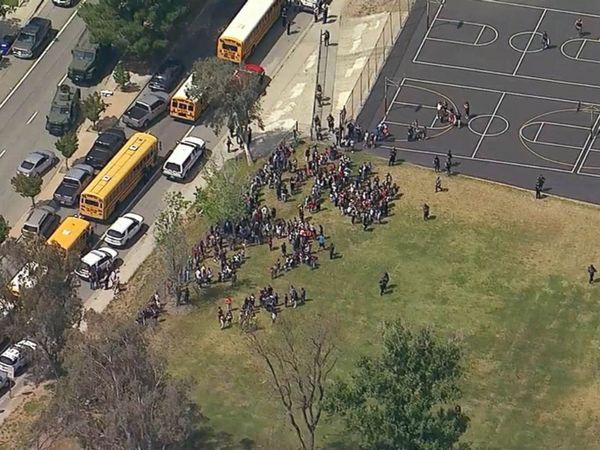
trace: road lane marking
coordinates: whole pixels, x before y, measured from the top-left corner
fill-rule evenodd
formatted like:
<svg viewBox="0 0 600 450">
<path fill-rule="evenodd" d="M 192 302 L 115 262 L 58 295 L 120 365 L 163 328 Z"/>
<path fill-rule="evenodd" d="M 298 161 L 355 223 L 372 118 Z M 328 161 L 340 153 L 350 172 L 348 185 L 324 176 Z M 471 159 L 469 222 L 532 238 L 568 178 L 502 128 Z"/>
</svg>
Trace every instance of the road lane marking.
<svg viewBox="0 0 600 450">
<path fill-rule="evenodd" d="M 19 81 L 11 90 L 0 104 L 0 109 L 2 109 L 24 82 L 42 60 L 43 58 L 54 44 L 58 41 L 58 39 L 77 15 L 79 7 L 77 8 L 68 19 L 51 42 L 48 45 L 42 53 Z M 80 3 L 80 6 L 84 4 L 86 0 L 82 0 Z"/>
<path fill-rule="evenodd" d="M 6 151 L 6 149 L 3 149 L 0 153 L 0 158 L 1 158 L 5 155 Z"/>
<path fill-rule="evenodd" d="M 33 113 L 31 117 L 30 117 L 26 123 L 27 125 L 31 124 L 33 120 L 34 120 L 38 113 L 38 111 L 37 111 Z"/>
<path fill-rule="evenodd" d="M 59 86 L 63 84 L 63 83 L 66 79 L 68 75 L 66 72 L 58 83 L 57 86 Z"/>
<path fill-rule="evenodd" d="M 196 126 L 197 125 L 192 125 L 185 134 L 182 139 L 182 140 L 190 136 L 191 134 L 194 130 Z"/>
</svg>

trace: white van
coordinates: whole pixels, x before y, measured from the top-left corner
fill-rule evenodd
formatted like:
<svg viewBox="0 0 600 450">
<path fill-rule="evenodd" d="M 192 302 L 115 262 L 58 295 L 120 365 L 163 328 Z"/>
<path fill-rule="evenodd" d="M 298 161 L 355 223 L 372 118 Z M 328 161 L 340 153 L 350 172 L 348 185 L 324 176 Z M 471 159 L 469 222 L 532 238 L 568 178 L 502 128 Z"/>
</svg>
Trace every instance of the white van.
<svg viewBox="0 0 600 450">
<path fill-rule="evenodd" d="M 185 179 L 189 171 L 202 156 L 205 148 L 205 141 L 199 138 L 190 136 L 177 143 L 177 145 L 164 164 L 162 172 L 167 178 L 175 180 L 181 180 Z"/>
</svg>

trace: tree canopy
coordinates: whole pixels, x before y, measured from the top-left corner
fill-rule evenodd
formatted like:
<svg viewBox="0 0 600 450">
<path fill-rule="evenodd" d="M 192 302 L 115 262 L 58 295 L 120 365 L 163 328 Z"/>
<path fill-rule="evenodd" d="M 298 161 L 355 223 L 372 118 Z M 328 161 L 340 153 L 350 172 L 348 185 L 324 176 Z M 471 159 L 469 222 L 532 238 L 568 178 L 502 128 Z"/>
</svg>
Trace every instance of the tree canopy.
<svg viewBox="0 0 600 450">
<path fill-rule="evenodd" d="M 153 57 L 164 52 L 168 46 L 172 31 L 179 20 L 184 16 L 188 9 L 188 2 L 184 0 L 100 0 L 96 2 L 87 2 L 80 7 L 79 12 L 94 40 L 100 43 L 112 45 L 131 58 L 147 61 Z"/>
<path fill-rule="evenodd" d="M 41 192 L 43 181 L 41 175 L 33 174 L 29 176 L 19 173 L 11 178 L 11 184 L 16 193 L 23 197 L 30 198 L 33 206 L 35 206 L 35 199 Z"/>
<path fill-rule="evenodd" d="M 453 340 L 444 341 L 436 337 L 431 329 L 421 329 L 414 333 L 398 322 L 386 324 L 383 336 L 383 353 L 376 357 L 363 357 L 358 363 L 349 381 L 338 381 L 328 404 L 328 411 L 341 415 L 345 419 L 348 430 L 357 439 L 362 449 L 377 450 L 445 450 L 465 448 L 458 442 L 467 429 L 469 419 L 455 403 L 460 397 L 459 382 L 463 372 L 461 364 L 462 348 Z"/>
<path fill-rule="evenodd" d="M 194 207 L 198 211 L 212 223 L 222 223 L 228 220 L 240 220 L 246 216 L 248 212 L 244 194 L 247 190 L 249 181 L 250 171 L 247 165 L 235 160 L 231 160 L 226 162 L 222 168 L 215 166 L 209 167 L 206 186 L 201 188 L 197 187 L 195 193 Z"/>
<path fill-rule="evenodd" d="M 11 227 L 10 227 L 8 222 L 1 214 L 0 217 L 0 244 L 1 244 L 8 238 L 10 231 Z"/>
<path fill-rule="evenodd" d="M 143 327 L 139 327 L 133 320 L 122 320 L 104 317 L 93 313 L 86 317 L 87 333 L 75 333 L 69 341 L 65 353 L 66 375 L 57 382 L 54 396 L 49 407 L 39 420 L 35 427 L 38 442 L 58 430 L 76 439 L 83 448 L 102 450 L 106 449 L 121 450 L 149 450 L 184 447 L 184 443 L 201 423 L 201 416 L 198 409 L 187 396 L 190 388 L 185 382 L 169 376 L 164 359 L 150 349 L 150 343 Z"/>
<path fill-rule="evenodd" d="M 188 90 L 187 95 L 198 99 L 202 97 L 209 103 L 210 107 L 206 119 L 210 127 L 218 134 L 221 129 L 226 126 L 235 132 L 245 143 L 247 127 L 255 120 L 262 129 L 262 121 L 261 116 L 262 110 L 260 98 L 263 88 L 259 77 L 250 74 L 234 77 L 236 66 L 229 62 L 213 57 L 204 59 L 199 60 L 194 64 L 192 87 Z"/>
<path fill-rule="evenodd" d="M 78 149 L 79 145 L 79 142 L 76 130 L 72 130 L 59 138 L 55 143 L 55 147 L 65 158 L 66 168 L 68 169 L 69 166 L 68 161 Z"/>
</svg>

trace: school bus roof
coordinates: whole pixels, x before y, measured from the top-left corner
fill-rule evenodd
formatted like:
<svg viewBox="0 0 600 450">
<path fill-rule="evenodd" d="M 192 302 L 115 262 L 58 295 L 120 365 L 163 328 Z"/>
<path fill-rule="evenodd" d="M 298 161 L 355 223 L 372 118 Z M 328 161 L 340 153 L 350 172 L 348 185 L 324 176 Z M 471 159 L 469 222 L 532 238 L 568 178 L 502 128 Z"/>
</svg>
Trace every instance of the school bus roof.
<svg viewBox="0 0 600 450">
<path fill-rule="evenodd" d="M 282 0 L 248 0 L 232 21 L 222 34 L 220 39 L 230 39 L 241 43 L 245 42 L 263 17 L 273 4 L 280 2 Z"/>
<path fill-rule="evenodd" d="M 57 229 L 50 237 L 47 242 L 50 244 L 57 244 L 65 250 L 70 250 L 80 237 L 82 232 L 92 225 L 90 222 L 84 219 L 72 216 L 64 219 Z"/>
<path fill-rule="evenodd" d="M 188 89 L 192 86 L 193 78 L 193 72 L 178 89 L 174 95 L 173 95 L 172 99 L 183 100 L 191 99 L 190 98 L 187 94 Z"/>
<path fill-rule="evenodd" d="M 148 154 L 148 152 L 158 141 L 156 137 L 147 133 L 135 133 L 100 172 L 96 176 L 83 192 L 82 195 L 92 195 L 103 198 L 116 186 L 120 183 L 121 179 L 130 173 L 131 169 Z"/>
</svg>

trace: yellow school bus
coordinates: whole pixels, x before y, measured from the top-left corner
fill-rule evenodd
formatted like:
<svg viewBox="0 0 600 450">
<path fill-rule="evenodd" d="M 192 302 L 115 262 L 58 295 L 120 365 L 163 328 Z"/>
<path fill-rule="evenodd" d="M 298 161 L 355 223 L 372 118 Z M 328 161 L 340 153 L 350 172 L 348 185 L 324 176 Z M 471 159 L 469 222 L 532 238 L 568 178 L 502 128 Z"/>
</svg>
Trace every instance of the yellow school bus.
<svg viewBox="0 0 600 450">
<path fill-rule="evenodd" d="M 171 99 L 169 110 L 170 116 L 177 120 L 180 120 L 188 122 L 195 122 L 198 118 L 202 111 L 206 108 L 207 104 L 204 96 L 197 99 L 189 97 L 187 93 L 193 82 L 193 78 L 194 74 L 191 74 L 187 80 L 181 85 Z"/>
<path fill-rule="evenodd" d="M 217 48 L 217 57 L 237 63 L 244 61 L 255 49 L 258 44 L 273 24 L 280 16 L 284 0 L 248 0 L 236 16 L 218 39 Z"/>
<path fill-rule="evenodd" d="M 157 161 L 159 145 L 158 139 L 153 135 L 146 133 L 135 133 L 109 162 L 96 176 L 81 194 L 80 199 L 80 215 L 101 221 L 108 220 L 117 207 L 134 189 L 142 179 L 148 178 Z"/>
<path fill-rule="evenodd" d="M 93 231 L 92 225 L 89 221 L 73 216 L 69 217 L 66 217 L 56 230 L 50 237 L 47 242 L 49 245 L 57 245 L 67 252 L 75 250 L 83 251 L 87 249 L 90 237 Z"/>
</svg>

